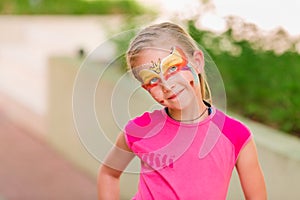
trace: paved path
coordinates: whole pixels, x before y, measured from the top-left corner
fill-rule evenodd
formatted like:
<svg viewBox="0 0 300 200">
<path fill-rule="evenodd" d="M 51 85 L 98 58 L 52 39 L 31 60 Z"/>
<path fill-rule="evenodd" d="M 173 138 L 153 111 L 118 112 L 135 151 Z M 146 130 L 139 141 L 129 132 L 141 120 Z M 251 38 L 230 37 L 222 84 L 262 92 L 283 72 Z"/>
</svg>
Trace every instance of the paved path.
<svg viewBox="0 0 300 200">
<path fill-rule="evenodd" d="M 51 200 L 68 200 L 97 199 L 96 180 L 88 176 L 77 169 L 52 149 L 31 129 L 16 122 L 14 118 L 9 105 L 3 101 L 4 96 L 1 96 L 0 107 L 0 200 Z"/>
</svg>

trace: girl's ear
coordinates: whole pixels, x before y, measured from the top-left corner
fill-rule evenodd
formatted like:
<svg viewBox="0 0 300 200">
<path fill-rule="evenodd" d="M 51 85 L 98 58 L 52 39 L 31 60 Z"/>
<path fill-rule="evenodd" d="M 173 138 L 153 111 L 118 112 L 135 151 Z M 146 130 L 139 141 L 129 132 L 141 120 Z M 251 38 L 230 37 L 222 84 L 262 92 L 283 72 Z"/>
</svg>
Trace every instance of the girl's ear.
<svg viewBox="0 0 300 200">
<path fill-rule="evenodd" d="M 195 64 L 194 67 L 197 73 L 200 74 L 203 72 L 204 72 L 204 68 L 205 62 L 203 52 L 201 50 L 198 50 L 194 51 L 194 52 L 193 56 Z"/>
</svg>

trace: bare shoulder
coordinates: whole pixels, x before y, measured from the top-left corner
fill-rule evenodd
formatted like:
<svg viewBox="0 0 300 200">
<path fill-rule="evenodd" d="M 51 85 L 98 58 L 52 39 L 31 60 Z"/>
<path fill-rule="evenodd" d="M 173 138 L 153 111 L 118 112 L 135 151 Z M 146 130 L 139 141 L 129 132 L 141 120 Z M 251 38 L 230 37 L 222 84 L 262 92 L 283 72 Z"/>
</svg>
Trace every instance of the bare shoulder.
<svg viewBox="0 0 300 200">
<path fill-rule="evenodd" d="M 125 135 L 124 132 L 123 132 L 119 133 L 119 134 L 116 140 L 115 145 L 119 148 L 126 151 L 131 152 L 133 151 L 129 148 L 129 147 L 126 141 Z"/>
<path fill-rule="evenodd" d="M 240 154 L 237 160 L 236 166 L 238 167 L 240 164 L 247 163 L 249 164 L 252 163 L 254 164 L 259 162 L 258 160 L 258 156 L 257 152 L 256 145 L 253 138 L 251 138 L 247 143 L 241 150 Z"/>
</svg>

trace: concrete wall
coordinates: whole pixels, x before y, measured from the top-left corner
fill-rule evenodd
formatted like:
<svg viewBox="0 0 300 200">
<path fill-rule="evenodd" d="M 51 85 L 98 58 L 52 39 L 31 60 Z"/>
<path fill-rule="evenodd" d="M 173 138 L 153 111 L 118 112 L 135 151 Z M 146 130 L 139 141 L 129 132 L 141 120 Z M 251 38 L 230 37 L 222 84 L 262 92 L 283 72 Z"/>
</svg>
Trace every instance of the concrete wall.
<svg viewBox="0 0 300 200">
<path fill-rule="evenodd" d="M 299 138 L 294 137 L 270 128 L 258 123 L 244 119 L 241 119 L 252 129 L 257 144 L 259 156 L 266 180 L 269 199 L 276 199 L 274 200 L 286 199 L 293 200 L 300 199 L 299 180 L 300 182 L 300 142 Z"/>
<path fill-rule="evenodd" d="M 68 159 L 87 173 L 96 179 L 100 162 L 88 152 L 82 144 L 76 131 L 73 119 L 72 106 L 72 93 L 76 74 L 82 61 L 65 58 L 50 58 L 48 69 L 49 74 L 48 81 L 49 90 L 48 101 L 49 109 L 48 122 L 48 131 L 47 138 L 50 143 Z M 259 156 L 267 184 L 268 193 L 269 199 L 279 200 L 284 199 L 295 200 L 300 198 L 300 192 L 298 184 L 300 179 L 300 143 L 299 139 L 293 137 L 240 117 L 236 116 L 238 118 L 249 126 L 253 133 L 257 144 Z M 111 131 L 112 137 L 108 136 L 112 143 L 120 129 L 113 121 L 109 103 L 105 106 L 95 106 L 95 112 L 98 113 L 99 120 L 105 122 L 104 129 Z M 98 86 L 95 96 L 98 105 L 103 105 L 107 103 L 103 97 L 113 95 L 110 93 L 114 88 L 114 81 L 118 73 L 117 71 L 107 72 L 108 76 L 103 80 L 107 84 L 104 89 Z M 121 189 L 122 199 L 128 199 L 134 194 L 138 179 L 138 175 L 126 173 L 122 176 L 121 183 Z M 241 188 L 236 171 L 234 171 L 228 195 L 228 199 L 243 199 Z M 134 109 L 138 110 L 137 114 L 144 109 L 142 104 L 148 100 L 143 100 L 133 103 Z M 102 143 L 97 141 L 94 143 L 101 147 Z M 126 88 L 120 90 L 126 92 Z"/>
<path fill-rule="evenodd" d="M 94 156 L 90 154 L 82 143 L 79 136 L 73 119 L 72 102 L 73 85 L 76 77 L 76 74 L 82 61 L 81 60 L 77 60 L 65 58 L 53 58 L 49 60 L 48 75 L 48 109 L 49 113 L 47 119 L 48 133 L 46 134 L 46 138 L 49 143 L 64 156 L 89 175 L 96 179 L 97 177 L 98 171 L 101 164 Z M 125 174 L 122 175 L 121 184 L 121 189 L 122 199 L 129 199 L 134 194 L 138 178 L 137 174 Z M 108 114 L 106 117 L 100 119 L 100 121 L 105 121 L 107 126 L 103 128 L 111 127 L 112 141 L 115 137 L 119 130 L 114 126 L 113 121 L 109 120 Z M 103 109 L 108 109 L 111 107 L 107 106 L 105 108 L 99 107 L 97 111 L 99 113 L 108 112 Z M 99 93 L 100 97 L 108 94 Z M 99 148 L 103 145 L 99 140 Z M 108 90 L 104 92 L 110 92 Z"/>
</svg>

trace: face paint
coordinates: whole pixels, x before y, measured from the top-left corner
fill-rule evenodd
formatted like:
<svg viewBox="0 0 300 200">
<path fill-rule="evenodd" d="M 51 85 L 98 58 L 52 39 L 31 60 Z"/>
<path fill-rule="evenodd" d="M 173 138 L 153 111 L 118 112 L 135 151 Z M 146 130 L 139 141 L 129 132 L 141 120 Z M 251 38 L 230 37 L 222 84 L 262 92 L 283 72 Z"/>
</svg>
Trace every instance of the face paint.
<svg viewBox="0 0 300 200">
<path fill-rule="evenodd" d="M 191 72 L 193 76 L 194 80 L 197 84 L 199 83 L 199 79 L 198 74 L 192 66 L 190 66 L 189 62 L 187 65 L 188 68 Z"/>
<path fill-rule="evenodd" d="M 158 85 L 161 81 L 162 79 L 167 80 L 172 76 L 176 74 L 182 70 L 189 70 L 193 73 L 194 79 L 198 81 L 197 76 L 197 74 L 187 61 L 187 58 L 184 53 L 183 50 L 178 47 L 173 47 L 169 55 L 161 60 L 159 58 L 158 62 L 152 62 L 148 64 L 145 64 L 141 66 L 136 68 L 136 71 L 134 68 L 134 73 L 137 78 L 142 82 L 142 86 L 147 90 L 149 90 L 154 87 Z"/>
</svg>

